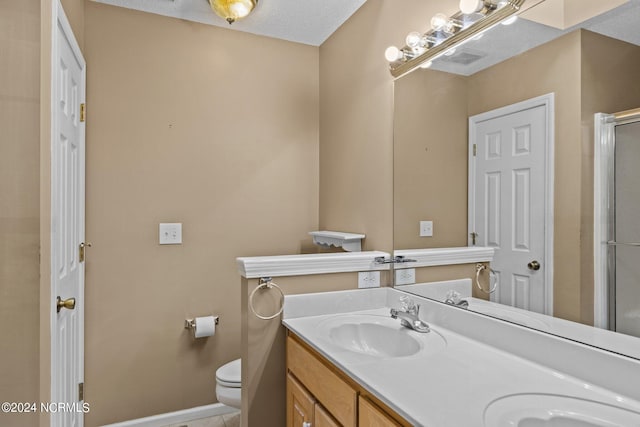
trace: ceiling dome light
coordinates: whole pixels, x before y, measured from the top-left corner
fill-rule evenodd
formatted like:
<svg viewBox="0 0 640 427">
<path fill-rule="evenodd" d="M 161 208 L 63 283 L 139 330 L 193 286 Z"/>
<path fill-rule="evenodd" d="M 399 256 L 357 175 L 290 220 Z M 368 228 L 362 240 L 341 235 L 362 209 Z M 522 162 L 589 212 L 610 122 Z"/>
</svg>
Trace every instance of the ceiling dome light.
<svg viewBox="0 0 640 427">
<path fill-rule="evenodd" d="M 210 5 L 214 12 L 231 24 L 237 20 L 246 17 L 254 8 L 259 0 L 209 0 Z"/>
<path fill-rule="evenodd" d="M 459 7 L 463 14 L 471 14 L 481 11 L 484 6 L 484 0 L 460 0 Z"/>
<path fill-rule="evenodd" d="M 423 63 L 418 66 L 422 69 L 426 69 L 430 68 L 433 64 L 433 62 L 431 61 L 427 61 Z"/>
</svg>

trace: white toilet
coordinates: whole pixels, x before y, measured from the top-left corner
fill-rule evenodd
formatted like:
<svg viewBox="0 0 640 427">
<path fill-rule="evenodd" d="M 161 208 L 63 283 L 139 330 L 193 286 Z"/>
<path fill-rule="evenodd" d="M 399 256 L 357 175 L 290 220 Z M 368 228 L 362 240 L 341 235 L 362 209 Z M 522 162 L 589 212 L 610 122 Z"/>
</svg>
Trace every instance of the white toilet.
<svg viewBox="0 0 640 427">
<path fill-rule="evenodd" d="M 236 359 L 220 367 L 216 372 L 216 395 L 219 402 L 227 406 L 239 409 L 241 409 L 241 359 Z"/>
</svg>

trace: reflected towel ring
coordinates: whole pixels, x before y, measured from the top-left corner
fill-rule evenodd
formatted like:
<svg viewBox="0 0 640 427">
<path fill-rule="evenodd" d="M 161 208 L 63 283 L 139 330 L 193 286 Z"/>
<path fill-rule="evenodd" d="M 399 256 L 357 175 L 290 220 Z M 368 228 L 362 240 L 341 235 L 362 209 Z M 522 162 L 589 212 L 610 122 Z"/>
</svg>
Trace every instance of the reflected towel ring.
<svg viewBox="0 0 640 427">
<path fill-rule="evenodd" d="M 477 264 L 476 265 L 476 285 L 480 290 L 486 294 L 491 294 L 495 292 L 497 285 L 497 279 L 495 282 L 492 288 L 490 284 L 491 282 L 491 274 L 493 274 L 495 278 L 496 274 L 495 271 L 490 268 L 489 269 L 489 283 L 490 287 L 489 291 L 485 290 L 480 284 L 480 282 L 479 278 L 480 274 L 483 270 L 487 269 L 487 266 L 483 264 L 479 263 Z"/>
<path fill-rule="evenodd" d="M 251 293 L 249 297 L 249 306 L 253 314 L 260 319 L 265 320 L 270 320 L 275 318 L 280 315 L 283 311 L 284 307 L 284 294 L 281 288 L 270 279 L 272 278 L 261 278 L 259 286 L 254 289 Z M 254 297 L 257 291 L 263 289 L 270 289 L 274 288 L 278 290 L 280 294 L 281 307 L 276 313 L 270 316 L 264 316 L 257 313 L 254 307 L 253 302 Z"/>
</svg>

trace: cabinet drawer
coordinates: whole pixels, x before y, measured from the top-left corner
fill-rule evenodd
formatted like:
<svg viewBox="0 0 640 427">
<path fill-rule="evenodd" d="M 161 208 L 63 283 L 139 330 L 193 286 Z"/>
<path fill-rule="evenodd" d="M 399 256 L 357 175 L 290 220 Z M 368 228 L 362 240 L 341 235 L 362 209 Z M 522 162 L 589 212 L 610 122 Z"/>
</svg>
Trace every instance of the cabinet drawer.
<svg viewBox="0 0 640 427">
<path fill-rule="evenodd" d="M 293 338 L 287 337 L 287 361 L 288 369 L 331 414 L 339 422 L 345 427 L 355 427 L 356 421 L 357 392 L 335 373 L 325 365 L 314 355 Z"/>
</svg>

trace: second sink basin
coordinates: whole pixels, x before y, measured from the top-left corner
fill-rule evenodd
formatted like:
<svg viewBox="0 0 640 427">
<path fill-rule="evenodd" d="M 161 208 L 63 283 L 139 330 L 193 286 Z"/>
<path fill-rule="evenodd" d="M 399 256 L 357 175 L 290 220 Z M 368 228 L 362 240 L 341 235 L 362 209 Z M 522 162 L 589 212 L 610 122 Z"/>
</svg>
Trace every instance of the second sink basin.
<svg viewBox="0 0 640 427">
<path fill-rule="evenodd" d="M 640 413 L 611 405 L 568 396 L 532 393 L 506 396 L 491 403 L 485 410 L 484 422 L 486 427 L 605 427 L 640 426 Z"/>
<path fill-rule="evenodd" d="M 446 342 L 442 336 L 434 331 L 424 334 L 418 333 L 400 325 L 400 321 L 385 317 L 386 316 L 358 314 L 359 315 L 340 315 L 322 322 L 319 326 L 323 335 L 330 343 L 343 349 L 377 358 L 391 358 L 406 357 L 427 351 L 431 353 L 445 348 Z"/>
</svg>

